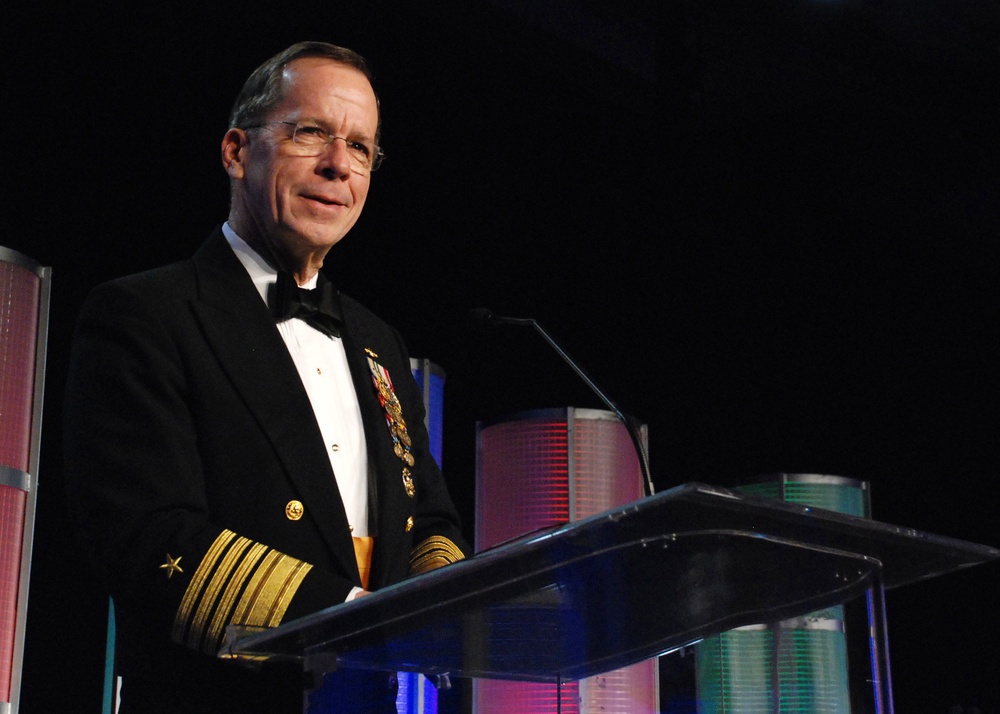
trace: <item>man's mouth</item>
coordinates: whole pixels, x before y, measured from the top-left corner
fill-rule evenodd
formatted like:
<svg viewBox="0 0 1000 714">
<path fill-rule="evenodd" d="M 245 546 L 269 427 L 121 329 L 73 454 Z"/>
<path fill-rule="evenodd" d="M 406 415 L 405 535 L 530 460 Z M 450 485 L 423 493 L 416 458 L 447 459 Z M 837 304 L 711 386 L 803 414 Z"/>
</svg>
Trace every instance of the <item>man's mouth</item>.
<svg viewBox="0 0 1000 714">
<path fill-rule="evenodd" d="M 320 195 L 304 195 L 304 198 L 328 206 L 341 206 L 346 205 L 341 201 L 331 197 L 327 197 Z"/>
</svg>

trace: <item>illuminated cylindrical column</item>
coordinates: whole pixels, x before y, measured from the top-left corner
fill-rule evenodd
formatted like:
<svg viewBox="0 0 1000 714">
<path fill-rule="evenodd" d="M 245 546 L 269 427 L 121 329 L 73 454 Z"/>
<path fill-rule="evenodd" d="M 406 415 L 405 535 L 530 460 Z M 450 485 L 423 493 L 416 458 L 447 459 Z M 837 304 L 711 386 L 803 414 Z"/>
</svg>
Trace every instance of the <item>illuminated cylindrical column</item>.
<svg viewBox="0 0 1000 714">
<path fill-rule="evenodd" d="M 445 372 L 438 365 L 426 359 L 411 358 L 410 363 L 412 372 L 422 392 L 424 405 L 426 412 L 426 426 L 429 432 L 430 448 L 431 453 L 438 465 L 442 466 L 443 442 L 443 419 Z"/>
<path fill-rule="evenodd" d="M 18 711 L 36 495 L 45 350 L 51 270 L 14 251 L 0 247 L 0 710 Z"/>
<path fill-rule="evenodd" d="M 413 375 L 422 392 L 426 416 L 425 424 L 429 434 L 430 451 L 436 462 L 441 466 L 443 451 L 443 416 L 445 373 L 439 366 L 427 359 L 411 358 L 410 364 Z M 434 683 L 421 674 L 401 672 L 397 676 L 399 687 L 396 704 L 398 714 L 436 714 L 438 710 L 438 692 Z"/>
<path fill-rule="evenodd" d="M 696 645 L 699 714 L 781 714 L 793 712 L 812 712 L 818 714 L 851 714 L 847 637 L 843 605 L 839 605 L 788 620 L 738 628 L 704 639 Z M 776 474 L 756 483 L 739 487 L 734 490 L 866 518 L 871 516 L 868 483 L 838 476 L 811 474 Z"/>
<path fill-rule="evenodd" d="M 534 530 L 578 520 L 644 497 L 641 465 L 626 427 L 609 411 L 568 408 L 527 412 L 509 421 L 477 425 L 476 545 L 478 551 Z M 652 714 L 658 707 L 656 660 L 648 660 L 629 667 L 575 682 L 556 684 L 479 680 L 474 683 L 475 714 L 506 714 L 514 711 L 529 714 L 607 713 Z M 641 427 L 641 441 L 645 449 L 646 427 Z"/>
</svg>

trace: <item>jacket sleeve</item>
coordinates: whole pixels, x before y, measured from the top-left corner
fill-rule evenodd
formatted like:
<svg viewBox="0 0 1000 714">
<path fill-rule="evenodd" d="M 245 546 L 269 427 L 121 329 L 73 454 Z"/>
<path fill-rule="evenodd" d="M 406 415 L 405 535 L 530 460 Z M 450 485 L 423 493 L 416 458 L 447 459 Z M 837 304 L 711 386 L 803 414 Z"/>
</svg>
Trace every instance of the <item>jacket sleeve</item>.
<svg viewBox="0 0 1000 714">
<path fill-rule="evenodd" d="M 260 473 L 251 465 L 246 468 L 246 481 L 217 473 L 212 465 L 226 461 L 226 454 L 205 458 L 205 420 L 216 421 L 223 436 L 236 417 L 209 411 L 207 416 L 192 406 L 221 409 L 227 405 L 211 395 L 196 394 L 194 371 L 206 369 L 180 340 L 173 315 L 182 314 L 185 306 L 160 304 L 127 282 L 119 282 L 96 289 L 83 306 L 75 334 L 64 404 L 64 449 L 68 508 L 96 568 L 127 626 L 158 642 L 167 640 L 215 656 L 229 624 L 268 628 L 292 617 L 343 602 L 357 581 L 348 573 L 317 564 L 308 548 L 298 553 L 287 552 L 294 539 L 275 531 L 282 548 L 269 541 L 267 528 L 248 532 L 262 494 L 253 493 L 273 466 L 258 458 Z M 229 460 L 252 464 L 256 446 L 233 442 Z"/>
</svg>

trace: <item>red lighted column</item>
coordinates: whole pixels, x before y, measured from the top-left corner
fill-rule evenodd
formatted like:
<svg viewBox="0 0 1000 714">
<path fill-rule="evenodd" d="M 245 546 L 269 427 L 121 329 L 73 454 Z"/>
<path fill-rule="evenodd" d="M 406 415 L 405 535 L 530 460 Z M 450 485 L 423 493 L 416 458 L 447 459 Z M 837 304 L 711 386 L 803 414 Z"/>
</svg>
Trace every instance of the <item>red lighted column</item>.
<svg viewBox="0 0 1000 714">
<path fill-rule="evenodd" d="M 38 456 L 50 274 L 50 269 L 41 267 L 32 260 L 14 251 L 0 247 L 0 704 L 8 704 L 10 711 L 17 712 L 23 651 L 37 480 Z"/>
</svg>

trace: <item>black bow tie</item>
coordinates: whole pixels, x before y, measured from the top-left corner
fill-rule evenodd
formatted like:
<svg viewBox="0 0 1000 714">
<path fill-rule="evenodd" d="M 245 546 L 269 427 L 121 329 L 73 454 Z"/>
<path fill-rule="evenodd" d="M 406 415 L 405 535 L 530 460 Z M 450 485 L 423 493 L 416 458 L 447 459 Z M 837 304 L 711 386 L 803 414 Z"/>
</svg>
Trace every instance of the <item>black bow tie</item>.
<svg viewBox="0 0 1000 714">
<path fill-rule="evenodd" d="M 268 289 L 268 305 L 277 323 L 293 318 L 300 318 L 315 328 L 331 336 L 339 336 L 343 320 L 339 296 L 333 285 L 321 272 L 318 276 L 317 287 L 313 289 L 304 289 L 299 287 L 290 273 L 282 271 L 278 275 L 277 281 Z"/>
</svg>

